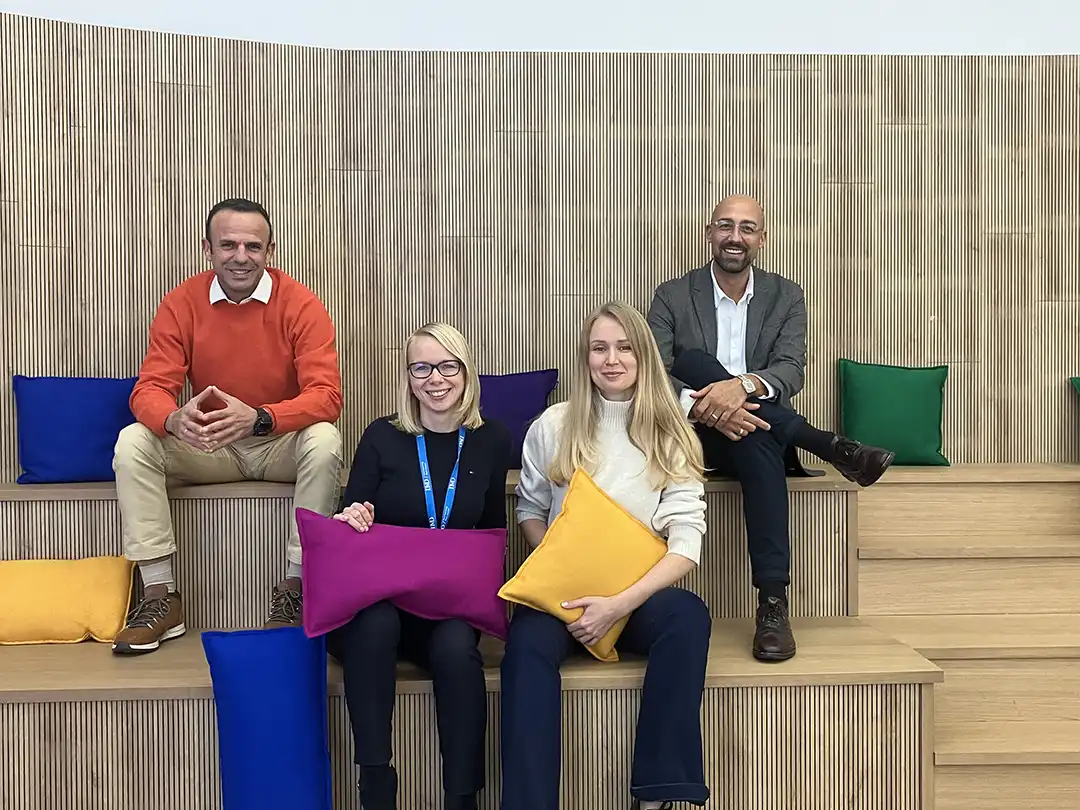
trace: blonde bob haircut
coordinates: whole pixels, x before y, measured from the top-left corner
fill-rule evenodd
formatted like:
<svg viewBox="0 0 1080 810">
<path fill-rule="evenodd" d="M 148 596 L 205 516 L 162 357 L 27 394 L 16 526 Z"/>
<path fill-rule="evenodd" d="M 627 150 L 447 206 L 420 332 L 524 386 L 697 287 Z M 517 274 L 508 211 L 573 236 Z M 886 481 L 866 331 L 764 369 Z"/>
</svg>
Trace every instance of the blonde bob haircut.
<svg viewBox="0 0 1080 810">
<path fill-rule="evenodd" d="M 596 434 L 599 412 L 598 392 L 593 384 L 589 364 L 591 330 L 599 318 L 612 318 L 624 329 L 637 363 L 637 378 L 629 426 L 629 439 L 644 455 L 652 484 L 659 490 L 671 482 L 704 481 L 704 460 L 700 441 L 680 407 L 653 336 L 644 317 L 636 309 L 615 300 L 604 304 L 585 321 L 579 335 L 571 375 L 570 395 L 558 448 L 548 471 L 549 478 L 558 485 L 565 485 L 579 466 L 587 472 L 595 470 L 598 460 Z"/>
<path fill-rule="evenodd" d="M 461 425 L 470 430 L 475 430 L 483 424 L 479 408 L 480 394 L 480 384 L 468 343 L 462 334 L 453 326 L 439 321 L 425 325 L 415 331 L 407 340 L 403 352 L 403 362 L 400 370 L 397 403 L 397 416 L 393 423 L 399 430 L 414 435 L 422 434 L 424 429 L 420 419 L 420 409 L 419 402 L 411 390 L 408 366 L 410 353 L 414 343 L 421 338 L 432 338 L 463 365 L 460 373 L 464 378 L 463 393 L 454 413 Z"/>
</svg>

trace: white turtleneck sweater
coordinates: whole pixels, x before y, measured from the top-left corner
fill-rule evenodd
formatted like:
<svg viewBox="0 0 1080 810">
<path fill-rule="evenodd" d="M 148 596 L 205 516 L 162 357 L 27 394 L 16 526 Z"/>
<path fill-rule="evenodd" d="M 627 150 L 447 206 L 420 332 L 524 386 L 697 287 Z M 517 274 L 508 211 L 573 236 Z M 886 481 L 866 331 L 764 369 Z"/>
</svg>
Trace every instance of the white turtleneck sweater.
<svg viewBox="0 0 1080 810">
<path fill-rule="evenodd" d="M 667 540 L 669 551 L 699 563 L 703 535 L 706 530 L 704 488 L 699 481 L 671 482 L 661 490 L 655 489 L 648 474 L 645 456 L 631 443 L 628 432 L 632 401 L 616 402 L 596 397 L 600 410 L 598 422 L 598 468 L 590 474 L 596 484 L 632 515 Z M 554 484 L 548 477 L 547 471 L 557 451 L 567 404 L 561 403 L 548 408 L 531 426 L 524 441 L 520 480 L 517 486 L 516 520 L 520 523 L 528 519 L 539 519 L 549 526 L 561 510 L 567 487 Z"/>
</svg>

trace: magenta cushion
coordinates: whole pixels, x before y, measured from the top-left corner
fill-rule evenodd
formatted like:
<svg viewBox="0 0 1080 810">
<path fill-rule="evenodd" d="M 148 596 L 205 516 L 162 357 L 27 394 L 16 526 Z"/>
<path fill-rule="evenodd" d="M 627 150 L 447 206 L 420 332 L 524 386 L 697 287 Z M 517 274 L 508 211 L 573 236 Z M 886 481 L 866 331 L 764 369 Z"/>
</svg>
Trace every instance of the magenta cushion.
<svg viewBox="0 0 1080 810">
<path fill-rule="evenodd" d="M 461 619 L 483 632 L 505 641 L 508 627 L 507 603 L 497 595 L 505 581 L 506 529 L 467 530 L 416 528 L 376 524 L 363 534 L 344 523 L 301 508 L 295 509 L 303 555 L 302 573 L 304 630 L 309 637 L 317 637 L 346 624 L 359 611 L 379 601 L 389 601 L 403 610 L 428 620 Z"/>
</svg>

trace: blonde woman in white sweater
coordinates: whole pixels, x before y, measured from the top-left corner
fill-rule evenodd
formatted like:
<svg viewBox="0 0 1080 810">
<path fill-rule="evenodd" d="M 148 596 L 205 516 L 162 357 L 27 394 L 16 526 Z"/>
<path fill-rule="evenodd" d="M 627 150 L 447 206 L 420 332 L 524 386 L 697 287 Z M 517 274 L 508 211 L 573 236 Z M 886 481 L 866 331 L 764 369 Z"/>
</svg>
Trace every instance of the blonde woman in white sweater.
<svg viewBox="0 0 1080 810">
<path fill-rule="evenodd" d="M 638 720 L 629 794 L 632 809 L 668 808 L 677 800 L 703 806 L 710 795 L 704 782 L 700 713 L 711 627 L 708 608 L 697 595 L 673 586 L 697 566 L 705 527 L 702 449 L 671 389 L 658 350 L 644 318 L 633 307 L 608 302 L 584 323 L 577 348 L 569 402 L 552 406 L 531 426 L 524 443 L 516 517 L 529 544 L 535 548 L 560 510 L 572 473 L 581 466 L 608 495 L 668 542 L 668 553 L 634 585 L 612 597 L 585 595 L 565 606 L 585 608 L 581 618 L 568 625 L 552 615 L 521 606 L 515 608 L 501 670 L 502 730 L 502 810 L 559 810 L 561 733 L 561 664 L 572 652 L 601 638 L 619 618 L 630 616 L 616 648 L 648 658 Z"/>
</svg>

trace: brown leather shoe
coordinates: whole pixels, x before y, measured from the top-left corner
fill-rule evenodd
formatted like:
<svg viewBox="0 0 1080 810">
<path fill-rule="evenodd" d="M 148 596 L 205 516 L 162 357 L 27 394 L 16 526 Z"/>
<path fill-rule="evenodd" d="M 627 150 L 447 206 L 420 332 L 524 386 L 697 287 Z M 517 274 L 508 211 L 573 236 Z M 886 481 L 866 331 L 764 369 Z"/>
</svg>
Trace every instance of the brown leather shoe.
<svg viewBox="0 0 1080 810">
<path fill-rule="evenodd" d="M 858 484 L 866 488 L 876 482 L 892 463 L 896 453 L 885 449 L 863 444 L 843 436 L 836 436 L 832 442 L 834 457 L 832 464 L 845 478 Z"/>
<path fill-rule="evenodd" d="M 789 623 L 787 603 L 776 597 L 769 597 L 759 604 L 756 616 L 756 630 L 753 643 L 753 655 L 757 660 L 767 662 L 776 662 L 788 660 L 796 654 L 796 644 Z"/>
<path fill-rule="evenodd" d="M 180 594 L 176 592 L 169 593 L 165 585 L 156 585 L 146 588 L 143 598 L 129 614 L 125 628 L 117 635 L 112 646 L 113 652 L 119 654 L 141 654 L 156 651 L 162 642 L 181 636 L 186 632 L 183 608 Z"/>
<path fill-rule="evenodd" d="M 264 625 L 264 629 L 272 629 L 284 627 L 297 627 L 302 626 L 302 594 L 301 579 L 293 577 L 283 581 L 274 588 L 268 620 Z"/>
</svg>

